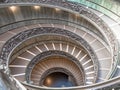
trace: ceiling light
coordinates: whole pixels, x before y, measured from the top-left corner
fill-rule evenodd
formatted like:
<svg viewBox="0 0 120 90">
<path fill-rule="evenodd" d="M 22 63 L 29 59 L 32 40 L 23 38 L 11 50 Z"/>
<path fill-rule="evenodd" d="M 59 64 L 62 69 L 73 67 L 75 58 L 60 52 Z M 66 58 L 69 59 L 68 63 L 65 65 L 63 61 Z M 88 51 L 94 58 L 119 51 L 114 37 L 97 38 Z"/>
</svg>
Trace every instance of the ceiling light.
<svg viewBox="0 0 120 90">
<path fill-rule="evenodd" d="M 10 9 L 14 12 L 15 11 L 17 7 L 15 6 L 11 6 Z"/>
<path fill-rule="evenodd" d="M 59 8 L 55 8 L 56 11 L 60 11 L 60 9 Z"/>
<path fill-rule="evenodd" d="M 41 8 L 39 7 L 41 6 L 34 6 L 34 7 L 36 10 Z"/>
</svg>

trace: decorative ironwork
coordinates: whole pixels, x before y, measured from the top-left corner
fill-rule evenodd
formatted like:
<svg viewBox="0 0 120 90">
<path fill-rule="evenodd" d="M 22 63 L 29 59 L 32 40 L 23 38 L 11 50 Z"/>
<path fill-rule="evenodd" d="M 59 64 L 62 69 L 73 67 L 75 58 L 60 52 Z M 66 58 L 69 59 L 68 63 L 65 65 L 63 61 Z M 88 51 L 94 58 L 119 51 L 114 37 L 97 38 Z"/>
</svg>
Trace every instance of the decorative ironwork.
<svg viewBox="0 0 120 90">
<path fill-rule="evenodd" d="M 26 80 L 29 84 L 30 78 L 30 73 L 31 73 L 34 66 L 38 63 L 46 58 L 48 58 L 52 56 L 59 56 L 67 58 L 69 60 L 70 60 L 76 64 L 79 68 L 82 74 L 83 78 L 85 78 L 84 76 L 85 72 L 82 66 L 78 60 L 74 57 L 67 53 L 62 51 L 52 50 L 50 51 L 46 51 L 42 53 L 41 53 L 33 58 L 28 65 L 26 69 L 26 76 L 25 74 L 26 78 Z M 51 71 L 50 70 L 50 72 L 51 72 Z M 85 79 L 83 79 L 83 80 L 84 80 Z"/>
<path fill-rule="evenodd" d="M 112 32 L 105 22 L 99 17 L 91 11 L 79 4 L 74 2 L 72 2 L 65 0 L 54 0 L 56 1 L 52 0 L 18 0 L 20 1 L 16 0 L 6 0 L 3 2 L 8 1 L 5 3 L 19 3 L 19 4 L 23 3 L 23 2 L 27 4 L 28 3 L 35 3 L 40 4 L 53 5 L 59 7 L 57 6 L 62 7 L 63 7 L 77 12 L 84 16 L 85 16 L 94 22 L 103 30 L 104 30 L 104 31 L 109 38 L 110 39 L 112 39 L 110 41 L 114 40 L 115 37 L 114 36 L 112 33 Z"/>
<path fill-rule="evenodd" d="M 60 7 L 71 10 L 77 12 L 81 15 L 86 16 L 84 17 L 89 18 L 89 20 L 93 21 L 102 31 L 103 29 L 103 31 L 106 35 L 108 39 L 108 41 L 111 45 L 113 51 L 116 46 L 115 47 L 116 42 L 115 44 L 115 38 L 111 30 L 105 22 L 99 17 L 91 11 L 89 10 L 85 7 L 84 7 L 81 5 L 77 3 L 68 1 L 69 0 L 54 0 L 56 1 L 52 0 L 18 0 L 20 1 L 16 0 L 8 0 L 7 3 L 7 4 L 12 3 L 17 3 L 22 4 L 24 1 L 25 4 L 32 3 L 41 4 L 42 5 L 43 4 L 47 6 L 52 5 L 55 7 Z"/>
<path fill-rule="evenodd" d="M 69 31 L 63 29 L 50 27 L 42 27 L 40 28 L 33 29 L 25 31 L 24 31 L 16 35 L 7 41 L 4 45 L 2 49 L 1 56 L 0 54 L 0 59 L 1 59 L 3 63 L 7 65 L 8 62 L 12 51 L 19 45 L 23 42 L 27 40 L 28 39 L 38 36 L 45 35 L 59 35 L 70 38 L 75 41 L 79 44 L 86 49 L 90 56 L 93 61 L 94 65 L 96 66 L 94 66 L 96 73 L 98 70 L 98 62 L 96 54 L 94 52 L 90 46 L 84 39 L 77 35 Z"/>
</svg>

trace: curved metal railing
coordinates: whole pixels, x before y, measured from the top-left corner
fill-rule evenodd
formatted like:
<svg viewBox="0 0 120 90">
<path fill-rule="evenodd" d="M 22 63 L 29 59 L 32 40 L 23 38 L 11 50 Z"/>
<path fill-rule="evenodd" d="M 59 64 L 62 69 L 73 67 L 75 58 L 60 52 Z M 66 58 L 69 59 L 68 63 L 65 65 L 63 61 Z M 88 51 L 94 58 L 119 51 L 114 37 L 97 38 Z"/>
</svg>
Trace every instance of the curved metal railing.
<svg viewBox="0 0 120 90">
<path fill-rule="evenodd" d="M 112 79 L 108 81 L 105 81 L 101 83 L 92 84 L 92 85 L 83 86 L 69 87 L 56 88 L 46 87 L 37 86 L 29 84 L 25 82 L 21 82 L 25 87 L 29 89 L 40 90 L 85 90 L 90 89 L 94 90 L 103 88 L 108 87 L 112 85 L 112 86 L 119 83 L 120 81 L 120 77 L 119 77 Z"/>
<path fill-rule="evenodd" d="M 37 86 L 28 84 L 24 82 L 21 83 L 26 87 L 30 89 L 39 90 L 72 90 L 85 89 L 97 89 L 105 87 L 112 85 L 117 84 L 120 82 L 120 77 L 117 77 L 112 79 L 111 80 L 100 83 L 92 84 L 94 85 L 82 86 L 72 87 L 64 88 L 66 87 L 61 88 L 57 88 L 43 87 Z M 7 1 L 8 1 L 9 0 L 7 0 Z M 104 7 L 103 6 L 103 8 L 104 8 Z M 111 11 L 111 13 L 112 13 L 112 12 Z M 114 14 L 114 13 L 113 12 L 113 14 Z M 116 16 L 116 15 L 115 14 L 115 16 Z M 16 80 L 16 82 L 17 82 L 17 81 Z"/>
<path fill-rule="evenodd" d="M 7 74 L 4 72 L 2 71 L 4 70 L 0 70 L 0 90 L 26 90 L 26 88 L 18 81 L 13 77 L 11 75 Z"/>
<path fill-rule="evenodd" d="M 109 4 L 108 2 L 104 0 L 103 2 L 103 0 L 99 1 L 95 2 L 97 1 L 89 0 L 64 0 L 62 1 L 67 1 L 76 2 L 91 8 L 99 11 L 110 17 L 115 20 L 118 19 L 120 19 L 120 2 L 116 0 L 117 1 L 111 1 L 113 0 L 109 1 Z M 0 3 L 1 4 L 5 3 L 3 4 L 13 3 L 26 3 L 30 2 L 34 3 L 35 1 L 36 0 L 31 1 L 27 0 L 18 0 L 20 1 L 16 0 L 1 0 Z M 106 4 L 101 4 L 104 3 Z M 113 5 L 114 2 L 114 7 Z M 44 1 L 46 0 L 42 0 Z"/>
</svg>

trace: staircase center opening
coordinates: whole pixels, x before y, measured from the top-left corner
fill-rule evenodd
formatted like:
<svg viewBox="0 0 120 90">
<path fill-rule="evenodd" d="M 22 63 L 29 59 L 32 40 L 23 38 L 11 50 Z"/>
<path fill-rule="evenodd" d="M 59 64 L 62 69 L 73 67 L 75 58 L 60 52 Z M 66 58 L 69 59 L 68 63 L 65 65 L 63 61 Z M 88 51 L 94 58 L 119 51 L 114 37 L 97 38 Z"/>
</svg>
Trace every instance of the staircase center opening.
<svg viewBox="0 0 120 90">
<path fill-rule="evenodd" d="M 71 77 L 64 73 L 60 72 L 56 72 L 52 73 L 45 77 L 45 79 L 43 83 L 44 86 L 51 87 L 67 87 L 74 86 L 76 85 L 72 82 Z"/>
</svg>

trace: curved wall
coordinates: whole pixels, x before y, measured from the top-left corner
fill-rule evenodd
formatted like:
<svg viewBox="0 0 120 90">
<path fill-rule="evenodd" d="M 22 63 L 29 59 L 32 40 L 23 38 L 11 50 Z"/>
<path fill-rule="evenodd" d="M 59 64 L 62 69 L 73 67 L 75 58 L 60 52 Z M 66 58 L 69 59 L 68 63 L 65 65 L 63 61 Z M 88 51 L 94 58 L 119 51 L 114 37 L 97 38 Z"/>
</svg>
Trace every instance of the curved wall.
<svg viewBox="0 0 120 90">
<path fill-rule="evenodd" d="M 40 27 L 43 28 L 42 25 L 45 27 L 58 27 L 69 30 L 70 31 L 75 34 L 72 34 L 73 36 L 76 34 L 78 35 L 82 37 L 92 48 L 90 51 L 96 52 L 93 54 L 95 55 L 96 53 L 99 61 L 99 67 L 98 79 L 103 80 L 103 81 L 110 78 L 114 73 L 113 71 L 115 70 L 117 63 L 113 63 L 116 61 L 114 57 L 117 54 L 113 54 L 118 50 L 114 51 L 116 47 L 116 39 L 114 35 L 112 30 L 108 26 L 102 19 L 93 13 L 88 9 L 78 4 L 70 2 L 68 2 L 65 0 L 59 0 L 55 2 L 52 0 L 42 0 L 40 1 L 33 1 L 34 3 L 28 3 L 24 4 L 22 3 L 18 3 L 18 6 L 10 6 L 10 4 L 6 5 L 7 6 L 1 5 L 0 15 L 4 18 L 0 18 L 1 24 L 0 26 L 1 30 L 0 40 L 2 52 L 1 55 L 1 61 L 5 66 L 5 68 L 7 64 L 8 66 L 8 61 L 6 62 L 8 59 L 7 55 L 12 52 L 11 46 L 12 47 L 16 47 L 16 43 L 20 41 L 22 43 L 20 39 L 16 39 L 16 42 L 9 44 L 12 40 L 13 42 L 16 37 L 12 37 L 17 34 L 19 38 L 19 36 L 18 32 L 25 33 L 21 31 L 32 29 L 35 30 L 34 28 Z M 105 78 L 100 78 L 100 76 L 104 76 L 103 74 L 107 74 L 105 73 L 109 74 L 107 76 L 105 75 Z M 35 54 L 30 52 L 27 48 L 26 52 L 31 53 L 34 57 L 35 55 Z M 43 46 L 44 46 L 49 50 L 47 45 L 49 44 L 44 43 Z M 27 37 L 27 33 L 25 37 L 25 35 L 21 36 L 20 37 L 22 39 Z M 107 60 L 111 61 L 109 63 L 105 63 L 102 61 Z M 94 66 L 87 66 L 85 69 L 87 69 L 86 70 Z M 10 65 L 10 67 L 14 67 L 14 68 L 19 66 Z M 23 48 L 19 47 L 18 46 L 18 51 Z M 74 47 L 71 47 L 72 51 L 74 51 Z M 93 77 L 88 77 L 88 79 L 93 79 Z M 91 48 L 85 47 L 85 48 L 86 50 Z M 89 42 L 90 39 L 93 39 L 93 41 Z M 8 35 L 7 39 L 4 35 Z M 26 43 L 24 43 L 22 47 L 24 47 Z M 84 62 L 82 63 L 84 64 L 88 62 L 88 61 Z M 82 58 L 86 57 L 86 55 L 85 54 Z M 12 1 L 12 2 L 16 3 L 16 1 Z M 33 5 L 36 3 L 36 7 Z M 17 76 L 17 74 L 16 74 L 12 76 Z M 11 1 L 7 0 L 6 1 L 11 2 Z M 81 32 L 86 32 L 82 34 Z M 37 2 L 38 2 L 40 3 L 38 5 Z M 32 33 L 30 33 L 32 36 L 33 31 Z M 82 62 L 82 59 L 79 60 Z M 31 44 L 30 42 L 27 44 Z M 15 54 L 17 51 L 13 53 Z M 110 68 L 106 67 L 110 66 Z M 90 72 L 88 73 L 92 73 L 94 72 Z M 74 52 L 70 53 L 73 54 Z M 77 39 L 76 39 L 76 40 L 80 41 Z M 93 55 L 90 56 L 93 57 Z M 8 67 L 7 65 L 7 69 L 8 69 Z M 10 40 L 8 39 L 11 38 Z M 93 45 L 91 44 L 94 43 Z M 83 47 L 85 46 L 84 44 Z M 106 65 L 107 64 L 108 64 L 110 65 Z"/>
</svg>

